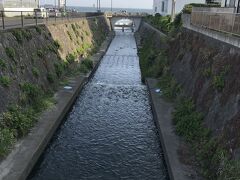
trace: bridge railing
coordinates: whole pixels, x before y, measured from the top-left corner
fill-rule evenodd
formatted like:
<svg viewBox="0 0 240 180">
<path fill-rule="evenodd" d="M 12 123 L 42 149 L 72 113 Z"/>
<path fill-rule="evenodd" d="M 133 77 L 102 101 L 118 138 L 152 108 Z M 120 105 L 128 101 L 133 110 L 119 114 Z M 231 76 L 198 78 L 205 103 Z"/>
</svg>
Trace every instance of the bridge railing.
<svg viewBox="0 0 240 180">
<path fill-rule="evenodd" d="M 89 13 L 65 12 L 48 12 L 28 11 L 0 11 L 0 30 L 16 28 L 24 27 L 29 26 L 33 26 L 45 24 L 51 24 L 76 20 L 77 18 L 81 18 L 85 17 L 90 18 L 103 15 L 103 13 Z"/>
<path fill-rule="evenodd" d="M 227 13 L 229 12 L 223 13 L 219 12 L 199 11 L 193 11 L 191 14 L 191 24 L 193 25 L 202 27 L 218 31 L 235 35 L 240 36 L 240 14 L 236 13 Z"/>
</svg>

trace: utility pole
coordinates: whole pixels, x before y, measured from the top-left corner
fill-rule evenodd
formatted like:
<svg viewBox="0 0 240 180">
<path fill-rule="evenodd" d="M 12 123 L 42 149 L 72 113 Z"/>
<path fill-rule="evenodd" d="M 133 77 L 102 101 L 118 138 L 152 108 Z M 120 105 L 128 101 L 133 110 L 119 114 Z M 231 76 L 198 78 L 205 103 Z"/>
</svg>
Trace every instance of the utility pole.
<svg viewBox="0 0 240 180">
<path fill-rule="evenodd" d="M 111 0 L 111 12 L 114 10 L 112 9 L 113 7 L 112 1 L 114 0 Z"/>
<path fill-rule="evenodd" d="M 172 0 L 172 5 L 171 18 L 171 22 L 173 22 L 175 17 L 175 8 L 176 0 Z"/>
<path fill-rule="evenodd" d="M 101 10 L 100 0 L 97 0 L 97 11 L 100 12 Z"/>
<path fill-rule="evenodd" d="M 67 0 L 64 0 L 64 12 L 68 11 L 67 10 Z"/>
<path fill-rule="evenodd" d="M 100 9 L 100 0 L 97 0 L 97 10 L 99 13 Z"/>
<path fill-rule="evenodd" d="M 101 0 L 99 0 L 99 11 L 101 11 Z"/>
<path fill-rule="evenodd" d="M 37 8 L 40 8 L 40 0 L 36 0 L 37 4 Z"/>
</svg>

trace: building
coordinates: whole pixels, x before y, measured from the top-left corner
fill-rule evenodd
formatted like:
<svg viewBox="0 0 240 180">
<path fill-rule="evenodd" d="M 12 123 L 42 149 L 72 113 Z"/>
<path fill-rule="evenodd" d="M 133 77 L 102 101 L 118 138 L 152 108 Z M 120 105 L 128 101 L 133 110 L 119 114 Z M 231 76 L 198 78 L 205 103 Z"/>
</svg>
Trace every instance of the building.
<svg viewBox="0 0 240 180">
<path fill-rule="evenodd" d="M 164 16 L 167 15 L 171 15 L 172 9 L 172 5 L 174 0 L 154 0 L 153 2 L 153 6 L 154 14 L 158 13 Z M 176 4 L 175 5 L 175 12 L 176 14 L 181 12 L 183 8 L 186 4 L 195 3 L 204 3 L 207 1 L 205 0 L 175 0 Z"/>
<path fill-rule="evenodd" d="M 58 9 L 60 9 L 65 10 L 66 6 L 66 0 L 58 0 Z"/>
<path fill-rule="evenodd" d="M 222 0 L 221 5 L 222 7 L 231 8 L 232 8 L 234 13 L 240 13 L 240 0 Z"/>
<path fill-rule="evenodd" d="M 167 2 L 170 0 L 154 0 L 153 4 L 153 8 L 154 14 L 158 13 L 162 15 L 172 14 L 171 13 L 171 7 L 168 5 L 172 4 Z"/>
<path fill-rule="evenodd" d="M 39 1 L 37 0 L 0 0 L 0 10 L 3 11 L 1 10 L 8 11 L 33 11 L 36 7 L 37 9 L 39 5 Z"/>
</svg>

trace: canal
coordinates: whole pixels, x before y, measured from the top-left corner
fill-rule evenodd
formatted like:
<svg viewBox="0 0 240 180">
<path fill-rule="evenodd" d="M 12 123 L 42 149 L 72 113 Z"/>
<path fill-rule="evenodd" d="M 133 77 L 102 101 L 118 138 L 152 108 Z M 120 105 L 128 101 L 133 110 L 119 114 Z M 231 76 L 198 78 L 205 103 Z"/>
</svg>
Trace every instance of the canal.
<svg viewBox="0 0 240 180">
<path fill-rule="evenodd" d="M 85 86 L 68 115 L 65 121 L 54 135 L 53 139 L 43 154 L 30 176 L 29 179 L 34 180 L 67 180 L 98 179 L 110 180 L 117 179 L 145 180 L 155 179 L 164 180 L 168 178 L 159 139 L 152 115 L 147 88 L 141 81 L 141 75 L 137 53 L 137 49 L 134 34 L 130 32 L 116 32 L 116 35 L 111 44 L 99 67 L 91 81 Z"/>
</svg>

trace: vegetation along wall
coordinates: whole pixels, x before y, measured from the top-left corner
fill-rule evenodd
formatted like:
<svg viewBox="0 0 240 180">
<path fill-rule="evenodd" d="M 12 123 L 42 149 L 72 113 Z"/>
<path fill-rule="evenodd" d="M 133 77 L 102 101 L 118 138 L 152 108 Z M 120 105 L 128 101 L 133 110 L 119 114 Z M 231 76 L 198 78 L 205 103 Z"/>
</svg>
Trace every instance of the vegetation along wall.
<svg viewBox="0 0 240 180">
<path fill-rule="evenodd" d="M 197 164 L 199 173 L 207 179 L 239 179 L 240 175 L 239 171 L 240 165 L 240 103 L 240 52 L 238 48 L 232 46 L 187 29 L 181 28 L 181 22 L 178 28 L 174 23 L 167 24 L 168 30 L 166 37 L 160 35 L 154 29 L 150 28 L 143 23 L 139 32 L 142 47 L 139 51 L 141 68 L 144 77 L 154 77 L 159 79 L 159 84 L 166 99 L 175 103 L 175 111 L 173 114 L 173 122 L 175 126 L 176 133 L 184 137 L 187 143 L 189 144 L 194 155 L 195 164 Z M 152 22 L 147 19 L 150 24 Z"/>
<path fill-rule="evenodd" d="M 27 133 L 37 119 L 38 114 L 47 107 L 54 103 L 52 96 L 59 84 L 63 83 L 65 75 L 73 75 L 76 73 L 87 73 L 92 67 L 92 61 L 87 57 L 96 52 L 110 30 L 108 24 L 104 16 L 87 19 L 83 18 L 74 22 L 44 26 L 31 27 L 23 29 L 14 29 L 0 33 L 0 159 L 5 156 L 15 141 Z"/>
</svg>

